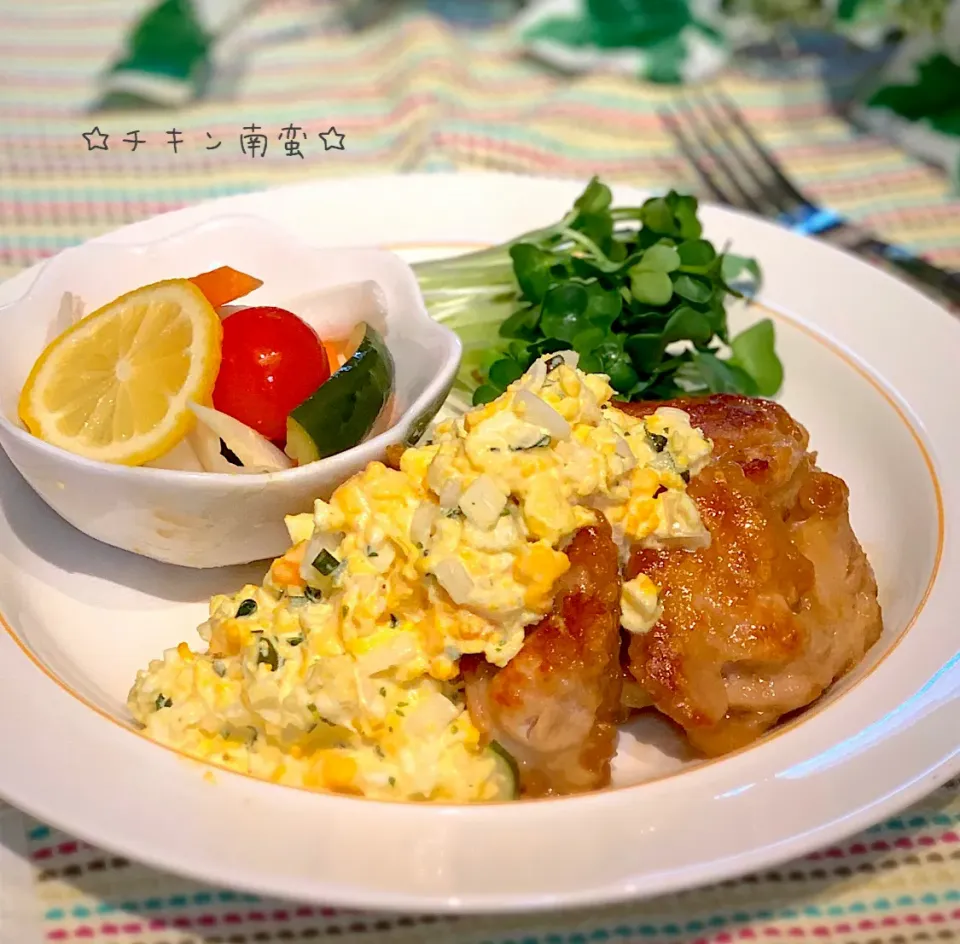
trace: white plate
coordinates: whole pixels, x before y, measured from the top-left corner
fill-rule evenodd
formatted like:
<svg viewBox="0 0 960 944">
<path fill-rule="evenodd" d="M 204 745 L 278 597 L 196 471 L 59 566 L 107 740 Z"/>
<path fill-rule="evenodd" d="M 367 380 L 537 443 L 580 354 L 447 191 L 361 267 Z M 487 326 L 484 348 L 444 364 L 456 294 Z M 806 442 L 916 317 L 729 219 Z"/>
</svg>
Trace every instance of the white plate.
<svg viewBox="0 0 960 944">
<path fill-rule="evenodd" d="M 885 634 L 858 669 L 800 720 L 741 753 L 708 763 L 689 763 L 656 723 L 621 738 L 614 789 L 581 798 L 471 807 L 404 805 L 330 796 L 277 786 L 207 767 L 141 738 L 127 724 L 123 701 L 138 667 L 183 638 L 194 643 L 208 594 L 241 585 L 240 571 L 191 572 L 134 557 L 86 538 L 61 521 L 27 488 L 5 460 L 0 463 L 0 605 L 7 626 L 0 634 L 0 794 L 38 817 L 108 849 L 203 880 L 286 897 L 382 910 L 493 911 L 569 906 L 644 896 L 713 881 L 802 854 L 889 815 L 958 771 L 958 552 L 960 439 L 955 416 L 960 396 L 960 325 L 910 289 L 832 249 L 731 211 L 705 208 L 707 237 L 761 258 L 767 278 L 764 302 L 777 312 L 778 345 L 787 370 L 782 402 L 809 428 L 823 465 L 850 484 L 853 523 L 877 571 L 885 617 Z M 560 218 L 580 190 L 579 184 L 495 175 L 426 175 L 329 181 L 220 200 L 130 226 L 106 238 L 124 243 L 152 240 L 220 215 L 243 213 L 266 217 L 316 245 L 421 246 L 420 255 L 505 239 Z M 21 294 L 35 273 L 26 272 L 0 287 L 0 304 Z M 621 187 L 617 202 L 636 204 L 644 194 Z M 756 314 L 736 312 L 731 319 L 736 330 Z"/>
</svg>

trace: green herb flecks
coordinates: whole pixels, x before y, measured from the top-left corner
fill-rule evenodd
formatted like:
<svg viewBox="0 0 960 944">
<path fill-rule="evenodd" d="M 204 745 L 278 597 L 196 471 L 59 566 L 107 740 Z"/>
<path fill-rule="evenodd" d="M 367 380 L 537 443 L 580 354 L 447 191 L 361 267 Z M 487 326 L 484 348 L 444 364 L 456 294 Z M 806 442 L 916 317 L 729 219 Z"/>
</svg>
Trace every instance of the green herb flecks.
<svg viewBox="0 0 960 944">
<path fill-rule="evenodd" d="M 548 447 L 551 442 L 551 437 L 548 435 L 543 435 L 534 442 L 528 445 L 511 446 L 510 451 L 516 452 L 523 451 L 527 451 L 535 449 Z"/>
<path fill-rule="evenodd" d="M 323 576 L 331 576 L 340 565 L 340 561 L 328 551 L 324 549 L 319 552 L 313 562 L 313 567 Z"/>
<path fill-rule="evenodd" d="M 594 177 L 564 218 L 554 225 L 525 234 L 505 244 L 454 258 L 417 263 L 414 267 L 431 315 L 458 332 L 465 347 L 457 387 L 477 404 L 496 398 L 540 356 L 573 349 L 583 371 L 607 374 L 618 396 L 627 399 L 664 399 L 684 395 L 731 391 L 749 395 L 774 396 L 782 383 L 782 368 L 774 349 L 773 323 L 764 319 L 733 339 L 728 334 L 726 304 L 733 297 L 753 297 L 762 281 L 756 261 L 719 251 L 702 236 L 697 199 L 674 192 L 649 199 L 638 207 L 613 207 L 610 189 Z M 550 358 L 547 369 L 559 367 L 559 358 Z"/>
<path fill-rule="evenodd" d="M 658 453 L 662 452 L 668 446 L 668 438 L 662 435 L 648 432 L 647 436 L 654 451 Z"/>
<path fill-rule="evenodd" d="M 317 707 L 314 703 L 310 703 L 306 706 L 308 710 L 318 723 L 322 723 L 329 727 L 336 727 L 336 723 L 321 715 Z"/>
<path fill-rule="evenodd" d="M 279 667 L 280 659 L 275 646 L 268 638 L 260 638 L 257 644 L 257 656 L 256 665 L 264 664 L 268 666 L 271 671 L 276 671 Z"/>
<path fill-rule="evenodd" d="M 245 617 L 251 615 L 257 611 L 257 603 L 253 598 L 248 598 L 241 602 L 237 610 L 236 617 Z"/>
<path fill-rule="evenodd" d="M 164 695 L 163 693 L 159 693 L 155 701 L 155 709 L 158 711 L 163 708 L 168 708 L 172 706 L 172 700 Z"/>
</svg>

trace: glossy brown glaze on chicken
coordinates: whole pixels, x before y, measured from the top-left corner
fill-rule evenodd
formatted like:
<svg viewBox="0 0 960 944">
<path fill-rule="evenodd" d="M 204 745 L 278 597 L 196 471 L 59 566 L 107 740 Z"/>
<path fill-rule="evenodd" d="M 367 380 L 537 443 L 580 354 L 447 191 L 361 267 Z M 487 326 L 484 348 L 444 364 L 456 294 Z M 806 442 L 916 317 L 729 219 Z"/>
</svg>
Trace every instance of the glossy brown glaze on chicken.
<svg viewBox="0 0 960 944">
<path fill-rule="evenodd" d="M 620 719 L 620 580 L 618 551 L 605 518 L 593 526 L 579 529 L 566 549 L 571 567 L 558 581 L 552 611 L 528 631 L 523 648 L 504 668 L 498 669 L 479 656 L 462 659 L 468 706 L 475 723 L 485 736 L 500 743 L 517 760 L 523 796 L 563 795 L 596 789 L 609 783 L 610 763 L 615 751 L 617 724 Z"/>
<path fill-rule="evenodd" d="M 707 754 L 720 755 L 752 742 L 788 713 L 810 704 L 833 682 L 856 665 L 881 634 L 881 615 L 873 572 L 849 522 L 847 484 L 816 466 L 816 455 L 808 451 L 808 432 L 774 402 L 729 395 L 654 403 L 616 404 L 626 412 L 642 416 L 663 405 L 682 409 L 714 444 L 713 460 L 688 486 L 712 539 L 709 547 L 697 551 L 634 549 L 625 576 L 644 572 L 659 586 L 663 615 L 650 631 L 630 638 L 626 667 L 656 707 L 683 727 L 694 747 Z"/>
</svg>

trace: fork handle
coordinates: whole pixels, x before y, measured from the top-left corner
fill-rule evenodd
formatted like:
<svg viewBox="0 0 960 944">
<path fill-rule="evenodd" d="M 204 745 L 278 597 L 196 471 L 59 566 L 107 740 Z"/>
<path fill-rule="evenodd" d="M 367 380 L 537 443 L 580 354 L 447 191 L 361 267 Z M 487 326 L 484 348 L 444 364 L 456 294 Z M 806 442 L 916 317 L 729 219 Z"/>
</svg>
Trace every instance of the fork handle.
<svg viewBox="0 0 960 944">
<path fill-rule="evenodd" d="M 954 307 L 960 309 L 960 272 L 942 269 L 903 249 L 872 237 L 868 237 L 862 242 L 861 250 L 868 256 L 878 258 L 906 274 L 910 279 L 921 287 L 931 289 Z"/>
<path fill-rule="evenodd" d="M 891 269 L 903 275 L 917 288 L 960 311 L 960 272 L 943 269 L 900 247 L 889 244 L 845 222 L 841 222 L 822 234 L 830 240 L 874 263 L 880 263 L 882 267 Z"/>
</svg>

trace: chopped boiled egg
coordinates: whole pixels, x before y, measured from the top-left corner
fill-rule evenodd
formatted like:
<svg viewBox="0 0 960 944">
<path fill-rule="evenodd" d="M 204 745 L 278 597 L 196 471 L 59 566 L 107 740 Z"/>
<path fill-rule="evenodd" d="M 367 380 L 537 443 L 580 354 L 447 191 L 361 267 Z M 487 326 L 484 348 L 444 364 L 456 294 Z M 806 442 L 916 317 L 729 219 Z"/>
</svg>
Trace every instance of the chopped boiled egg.
<svg viewBox="0 0 960 944">
<path fill-rule="evenodd" d="M 186 645 L 170 650 L 138 675 L 127 704 L 151 737 L 191 754 L 276 782 L 384 798 L 473 801 L 513 796 L 514 785 L 469 718 L 458 681 L 460 657 L 471 653 L 502 667 L 521 649 L 527 629 L 549 611 L 556 582 L 571 566 L 563 549 L 577 530 L 605 514 L 622 544 L 697 548 L 710 540 L 685 485 L 709 459 L 712 446 L 681 411 L 663 408 L 642 419 L 626 415 L 610 404 L 613 392 L 605 377 L 581 373 L 569 358 L 542 358 L 498 399 L 437 427 L 432 439 L 403 453 L 399 471 L 373 461 L 308 513 L 285 518 L 293 547 L 273 563 L 262 585 L 211 599 L 209 620 L 199 629 L 208 651 L 194 654 Z M 623 625 L 632 633 L 649 631 L 660 613 L 657 586 L 643 573 L 622 586 Z"/>
</svg>

